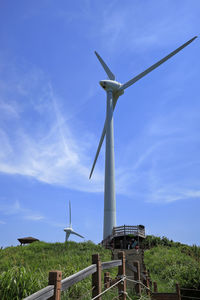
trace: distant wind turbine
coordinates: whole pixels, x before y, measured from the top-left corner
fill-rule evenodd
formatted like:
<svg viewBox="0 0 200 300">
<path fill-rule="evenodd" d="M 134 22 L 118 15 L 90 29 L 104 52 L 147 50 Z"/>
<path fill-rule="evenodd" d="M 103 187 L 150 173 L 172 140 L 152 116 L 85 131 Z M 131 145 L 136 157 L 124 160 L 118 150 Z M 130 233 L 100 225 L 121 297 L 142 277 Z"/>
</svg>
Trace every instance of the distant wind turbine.
<svg viewBox="0 0 200 300">
<path fill-rule="evenodd" d="M 71 203 L 69 200 L 69 226 L 65 228 L 64 229 L 65 233 L 66 232 L 65 242 L 67 242 L 69 238 L 70 234 L 73 234 L 78 236 L 82 238 L 84 238 L 83 236 L 77 233 L 72 229 L 71 214 Z"/>
<path fill-rule="evenodd" d="M 97 57 L 109 78 L 108 80 L 101 80 L 100 83 L 101 87 L 106 91 L 107 95 L 107 103 L 106 118 L 101 136 L 95 157 L 90 174 L 89 178 L 91 178 L 98 156 L 105 136 L 106 134 L 105 169 L 104 194 L 104 227 L 103 240 L 113 233 L 112 232 L 113 227 L 116 226 L 116 210 L 115 187 L 114 162 L 114 148 L 113 125 L 113 112 L 115 108 L 118 98 L 123 94 L 124 94 L 124 90 L 130 86 L 158 67 L 163 63 L 176 54 L 193 41 L 198 37 L 196 36 L 191 39 L 156 63 L 144 71 L 127 82 L 123 84 L 120 83 L 115 80 L 115 76 L 97 52 L 95 51 Z"/>
</svg>

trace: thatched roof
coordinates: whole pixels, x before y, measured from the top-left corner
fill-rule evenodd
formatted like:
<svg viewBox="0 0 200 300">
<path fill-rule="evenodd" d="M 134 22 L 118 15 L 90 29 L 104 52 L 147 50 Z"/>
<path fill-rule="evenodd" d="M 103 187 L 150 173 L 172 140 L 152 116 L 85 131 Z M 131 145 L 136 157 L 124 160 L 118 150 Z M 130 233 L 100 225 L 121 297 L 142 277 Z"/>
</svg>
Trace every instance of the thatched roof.
<svg viewBox="0 0 200 300">
<path fill-rule="evenodd" d="M 18 241 L 22 244 L 28 244 L 36 241 L 40 241 L 38 239 L 31 237 L 25 237 L 23 238 L 18 238 Z"/>
</svg>

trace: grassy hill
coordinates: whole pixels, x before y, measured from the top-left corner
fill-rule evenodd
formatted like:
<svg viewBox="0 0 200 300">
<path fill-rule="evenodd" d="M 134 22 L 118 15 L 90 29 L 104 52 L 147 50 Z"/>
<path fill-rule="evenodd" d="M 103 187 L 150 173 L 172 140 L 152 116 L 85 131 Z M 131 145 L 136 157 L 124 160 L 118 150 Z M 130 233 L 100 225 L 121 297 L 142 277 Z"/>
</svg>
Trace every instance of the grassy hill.
<svg viewBox="0 0 200 300">
<path fill-rule="evenodd" d="M 67 244 L 61 243 L 53 243 L 35 242 L 26 246 L 8 247 L 0 251 L 0 300 L 18 299 L 22 299 L 27 296 L 48 285 L 48 272 L 51 270 L 61 270 L 63 278 L 73 274 L 83 269 L 91 264 L 91 258 L 93 253 L 99 253 L 102 261 L 107 261 L 111 260 L 111 255 L 110 251 L 103 248 L 90 242 L 81 243 L 69 242 Z M 91 280 L 88 278 L 71 288 L 65 295 L 69 297 L 68 299 L 77 299 L 86 292 L 91 289 Z"/>
<path fill-rule="evenodd" d="M 148 236 L 144 244 L 146 249 L 144 258 L 147 269 L 149 269 L 151 278 L 152 281 L 156 281 L 158 285 L 158 290 L 161 292 L 170 292 L 174 290 L 175 284 L 177 281 L 181 287 L 195 289 L 200 289 L 200 248 L 195 245 L 191 246 L 186 245 L 168 240 L 166 237 L 161 238 L 152 236 Z"/>
<path fill-rule="evenodd" d="M 22 299 L 27 296 L 48 285 L 48 272 L 51 270 L 61 270 L 63 278 L 75 273 L 90 265 L 92 254 L 99 253 L 102 261 L 107 261 L 111 260 L 111 252 L 91 242 L 80 243 L 70 242 L 66 244 L 62 243 L 52 243 L 36 242 L 26 246 L 8 247 L 0 251 L 0 299 L 5 300 L 14 299 Z M 173 291 L 175 282 L 179 282 L 183 287 L 200 289 L 200 248 L 196 246 L 188 246 L 170 241 L 166 238 L 161 238 L 148 236 L 144 243 L 145 251 L 145 263 L 148 270 L 149 268 L 152 281 L 157 281 L 159 290 L 162 291 Z M 84 294 L 91 289 L 91 279 L 88 278 L 69 289 L 61 298 L 74 299 L 78 299 Z M 114 291 L 113 294 L 105 297 L 102 299 L 113 299 Z M 117 271 L 113 269 L 113 278 Z M 87 296 L 81 299 L 89 299 Z"/>
</svg>

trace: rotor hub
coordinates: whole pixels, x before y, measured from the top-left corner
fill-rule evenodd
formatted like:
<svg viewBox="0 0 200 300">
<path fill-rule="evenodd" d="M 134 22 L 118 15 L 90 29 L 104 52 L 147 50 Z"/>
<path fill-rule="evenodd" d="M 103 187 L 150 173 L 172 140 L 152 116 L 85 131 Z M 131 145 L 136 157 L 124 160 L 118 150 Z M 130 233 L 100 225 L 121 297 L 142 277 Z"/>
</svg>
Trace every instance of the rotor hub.
<svg viewBox="0 0 200 300">
<path fill-rule="evenodd" d="M 109 91 L 115 92 L 118 91 L 121 86 L 121 84 L 119 82 L 111 80 L 102 80 L 99 82 L 101 86 L 104 90 Z"/>
</svg>

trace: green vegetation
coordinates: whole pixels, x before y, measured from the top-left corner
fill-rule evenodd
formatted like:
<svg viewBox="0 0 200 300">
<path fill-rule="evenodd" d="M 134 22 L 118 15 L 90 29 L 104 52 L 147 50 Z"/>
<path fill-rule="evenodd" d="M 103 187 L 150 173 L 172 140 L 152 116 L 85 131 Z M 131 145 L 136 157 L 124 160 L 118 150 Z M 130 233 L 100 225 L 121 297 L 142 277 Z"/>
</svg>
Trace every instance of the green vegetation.
<svg viewBox="0 0 200 300">
<path fill-rule="evenodd" d="M 200 248 L 194 245 L 194 246 L 183 245 L 183 244 L 170 241 L 165 237 L 161 238 L 152 236 L 148 236 L 144 244 L 145 248 L 151 249 L 145 251 L 145 264 L 147 268 L 150 272 L 151 280 L 157 282 L 159 291 L 161 292 L 164 291 L 169 292 L 174 290 L 175 284 L 177 281 L 181 287 L 195 289 L 200 289 L 200 260 L 199 262 L 200 254 Z"/>
<path fill-rule="evenodd" d="M 98 245 L 96 245 L 91 242 L 80 243 L 70 242 L 66 244 L 62 243 L 56 243 L 52 244 L 41 242 L 36 242 L 26 246 L 8 247 L 0 251 L 0 299 L 5 300 L 20 300 L 48 285 L 48 274 L 50 270 L 61 270 L 63 278 L 67 277 L 90 265 L 92 254 L 99 253 L 102 262 L 111 260 L 111 252 Z M 187 288 L 200 289 L 200 248 L 196 246 L 191 246 L 185 245 L 171 241 L 164 237 L 162 238 L 152 236 L 148 236 L 142 245 L 145 249 L 145 265 L 150 271 L 151 280 L 157 282 L 159 291 L 169 292 L 174 290 L 175 283 L 179 282 L 181 286 Z M 90 294 L 85 297 L 82 296 L 91 291 L 91 278 L 88 278 L 73 286 L 62 295 L 62 299 L 91 299 Z M 103 297 L 103 299 L 112 299 L 117 293 L 117 287 Z M 109 270 L 113 279 L 116 276 L 117 268 Z"/>
<path fill-rule="evenodd" d="M 151 235 L 150 235 L 146 237 L 146 238 L 143 242 L 143 248 L 148 249 L 150 249 L 157 246 L 162 246 L 170 248 L 171 247 L 177 248 L 181 249 L 181 252 L 193 257 L 196 261 L 200 262 L 200 247 L 199 247 L 195 245 L 191 246 L 184 244 L 179 243 L 181 242 L 175 242 L 172 240 L 167 239 L 169 238 L 163 237 L 162 238 Z"/>
<path fill-rule="evenodd" d="M 93 253 L 99 253 L 102 261 L 107 261 L 111 260 L 111 255 L 110 251 L 103 248 L 90 242 L 81 243 L 69 242 L 67 244 L 61 243 L 56 243 L 52 244 L 41 242 L 35 242 L 26 246 L 9 247 L 0 251 L 0 299 L 10 300 L 9 299 L 15 300 L 22 299 L 31 294 L 48 285 L 48 272 L 51 270 L 61 270 L 63 278 L 73 274 L 83 269 L 91 264 L 91 258 Z M 83 281 L 75 285 L 65 293 L 70 299 L 77 299 L 91 289 L 91 279 L 88 278 Z"/>
</svg>

